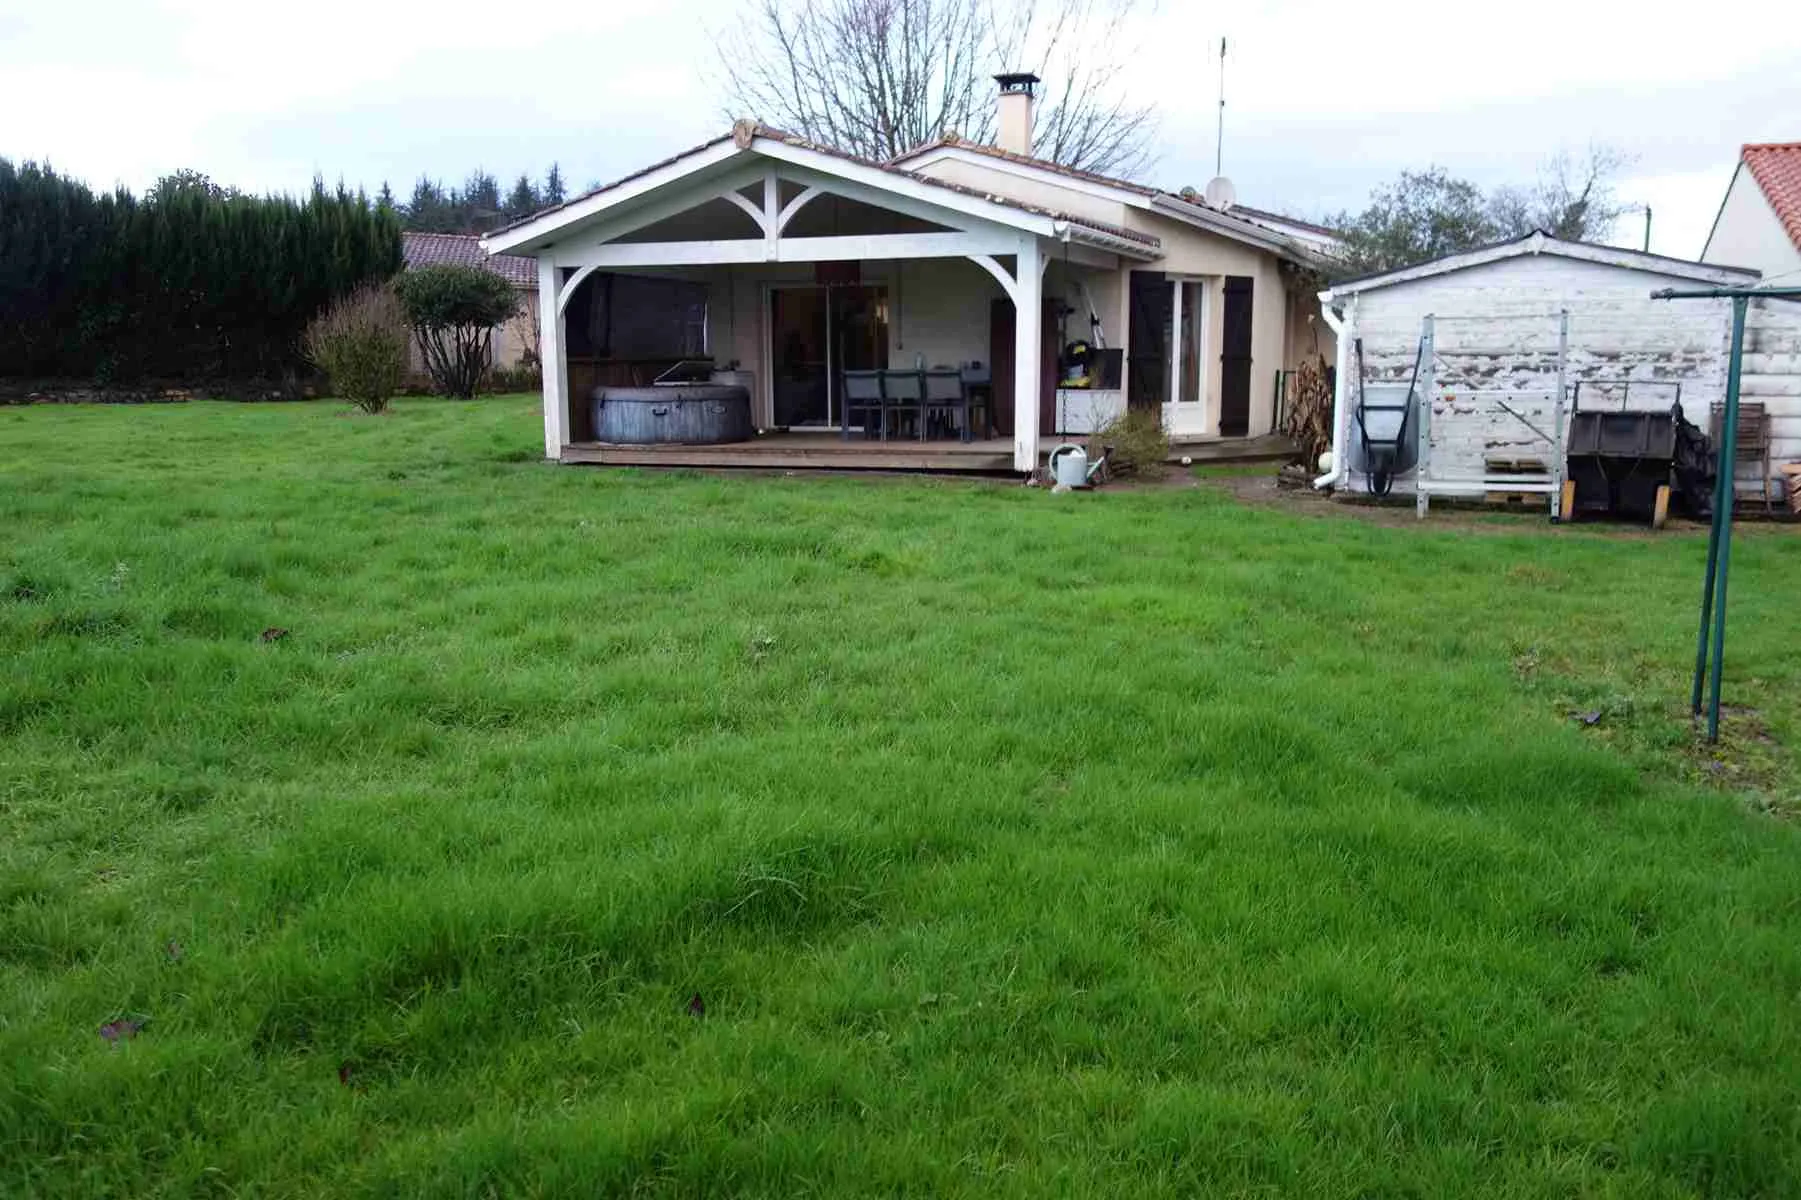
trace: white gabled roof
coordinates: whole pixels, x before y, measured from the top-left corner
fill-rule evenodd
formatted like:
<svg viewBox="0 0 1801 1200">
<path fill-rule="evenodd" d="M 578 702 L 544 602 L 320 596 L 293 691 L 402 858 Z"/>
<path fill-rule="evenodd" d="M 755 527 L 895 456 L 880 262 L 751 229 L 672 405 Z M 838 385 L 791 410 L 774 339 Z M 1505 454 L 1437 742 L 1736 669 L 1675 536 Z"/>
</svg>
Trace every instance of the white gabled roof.
<svg viewBox="0 0 1801 1200">
<path fill-rule="evenodd" d="M 1142 259 L 1157 257 L 1160 243 L 1157 237 L 918 174 L 860 158 L 748 120 L 738 122 L 729 133 L 485 236 L 482 245 L 490 254 L 509 253 L 532 254 L 566 236 L 571 228 L 672 184 L 708 180 L 741 166 L 750 156 L 785 162 L 936 207 L 1046 237 L 1069 239 Z"/>
<path fill-rule="evenodd" d="M 1759 278 L 1758 270 L 1711 265 L 1618 247 L 1560 239 L 1538 230 L 1521 238 L 1480 247 L 1419 264 L 1339 282 L 1321 294 L 1322 301 L 1328 303 L 1352 294 L 1383 288 L 1517 257 L 1545 254 L 1676 278 L 1681 278 L 1727 286 L 1743 286 Z"/>
</svg>

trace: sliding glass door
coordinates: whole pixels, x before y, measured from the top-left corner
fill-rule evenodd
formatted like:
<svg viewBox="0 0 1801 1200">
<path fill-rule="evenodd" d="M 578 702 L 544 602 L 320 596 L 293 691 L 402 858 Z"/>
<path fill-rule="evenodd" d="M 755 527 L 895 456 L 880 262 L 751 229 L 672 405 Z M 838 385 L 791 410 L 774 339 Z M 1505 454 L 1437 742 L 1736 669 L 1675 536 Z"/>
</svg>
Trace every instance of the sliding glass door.
<svg viewBox="0 0 1801 1200">
<path fill-rule="evenodd" d="M 792 428 L 837 428 L 842 419 L 841 378 L 842 371 L 880 369 L 888 365 L 888 304 L 885 286 L 831 286 L 805 285 L 772 285 L 770 292 L 770 361 L 774 426 Z"/>
</svg>

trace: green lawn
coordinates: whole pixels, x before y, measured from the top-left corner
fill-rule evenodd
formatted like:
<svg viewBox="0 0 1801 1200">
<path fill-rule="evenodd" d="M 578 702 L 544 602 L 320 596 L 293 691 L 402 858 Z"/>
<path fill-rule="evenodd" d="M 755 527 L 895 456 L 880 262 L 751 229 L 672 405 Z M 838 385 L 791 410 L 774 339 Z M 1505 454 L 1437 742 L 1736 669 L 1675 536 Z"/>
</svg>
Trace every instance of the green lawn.
<svg viewBox="0 0 1801 1200">
<path fill-rule="evenodd" d="M 1704 753 L 1683 717 L 1704 540 L 1438 517 L 1418 528 L 1241 506 L 1216 485 L 1065 495 L 988 483 L 608 472 L 543 466 L 535 404 L 511 398 L 357 418 L 332 405 L 0 409 L 0 1195 L 1486 1196 L 1777 1196 L 1801 1193 L 1801 652 L 1801 536 L 1750 528 L 1735 549 L 1724 752 Z"/>
</svg>

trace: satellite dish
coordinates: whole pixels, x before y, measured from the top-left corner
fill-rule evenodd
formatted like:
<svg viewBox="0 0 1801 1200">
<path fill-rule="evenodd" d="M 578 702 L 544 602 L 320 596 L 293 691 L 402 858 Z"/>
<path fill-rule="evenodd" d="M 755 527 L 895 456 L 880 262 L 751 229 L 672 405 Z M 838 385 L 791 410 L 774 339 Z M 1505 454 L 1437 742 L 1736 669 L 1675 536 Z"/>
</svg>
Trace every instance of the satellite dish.
<svg viewBox="0 0 1801 1200">
<path fill-rule="evenodd" d="M 1204 198 L 1207 205 L 1221 211 L 1229 210 L 1236 202 L 1236 189 L 1229 179 L 1223 176 L 1217 176 L 1207 184 L 1204 194 Z"/>
</svg>

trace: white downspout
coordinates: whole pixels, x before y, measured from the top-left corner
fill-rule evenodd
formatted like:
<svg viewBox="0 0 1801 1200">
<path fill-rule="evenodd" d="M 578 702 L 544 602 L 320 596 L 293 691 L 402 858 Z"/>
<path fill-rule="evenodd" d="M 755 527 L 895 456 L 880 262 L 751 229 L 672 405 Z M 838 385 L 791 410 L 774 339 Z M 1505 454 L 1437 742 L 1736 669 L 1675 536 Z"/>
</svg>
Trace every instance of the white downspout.
<svg viewBox="0 0 1801 1200">
<path fill-rule="evenodd" d="M 1347 336 L 1347 330 L 1355 326 L 1354 318 L 1348 325 L 1337 316 L 1331 306 L 1332 292 L 1328 290 L 1318 294 L 1322 318 L 1335 335 L 1336 345 L 1335 383 L 1332 422 L 1331 469 L 1313 480 L 1314 489 L 1339 487 L 1347 474 L 1347 458 L 1344 444 L 1346 437 L 1344 421 L 1351 355 L 1351 337 Z"/>
</svg>

